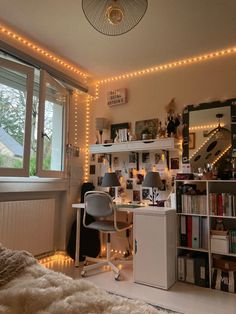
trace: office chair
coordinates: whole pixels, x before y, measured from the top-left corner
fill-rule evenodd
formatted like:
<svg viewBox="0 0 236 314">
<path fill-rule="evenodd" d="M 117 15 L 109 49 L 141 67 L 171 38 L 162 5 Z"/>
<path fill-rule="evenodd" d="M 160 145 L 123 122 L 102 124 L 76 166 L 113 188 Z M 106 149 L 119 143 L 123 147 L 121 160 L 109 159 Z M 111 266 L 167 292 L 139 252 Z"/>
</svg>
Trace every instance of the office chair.
<svg viewBox="0 0 236 314">
<path fill-rule="evenodd" d="M 110 237 L 111 233 L 120 232 L 132 228 L 132 224 L 124 222 L 117 221 L 116 207 L 111 197 L 108 193 L 101 191 L 89 191 L 85 193 L 84 201 L 85 205 L 83 220 L 83 225 L 87 228 L 95 229 L 107 234 L 107 245 L 106 258 L 96 258 L 86 257 L 85 264 L 81 273 L 82 278 L 86 276 L 86 271 L 88 271 L 100 267 L 104 265 L 109 265 L 115 274 L 115 279 L 119 281 L 120 271 L 111 261 L 115 258 L 110 256 Z M 86 225 L 86 214 L 90 215 L 97 220 Z M 103 219 L 109 216 L 114 216 L 112 221 L 105 220 Z M 96 264 L 86 265 L 89 261 L 96 263 Z"/>
</svg>

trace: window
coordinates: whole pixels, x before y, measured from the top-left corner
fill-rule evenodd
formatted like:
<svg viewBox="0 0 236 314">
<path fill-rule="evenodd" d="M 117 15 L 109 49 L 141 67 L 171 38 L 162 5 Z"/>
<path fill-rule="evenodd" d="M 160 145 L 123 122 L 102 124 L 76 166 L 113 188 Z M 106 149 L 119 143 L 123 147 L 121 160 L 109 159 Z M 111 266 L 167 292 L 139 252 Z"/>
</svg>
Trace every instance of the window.
<svg viewBox="0 0 236 314">
<path fill-rule="evenodd" d="M 69 95 L 68 90 L 63 84 L 56 80 L 43 70 L 40 71 L 24 64 L 0 58 L 0 176 L 32 176 L 63 177 L 65 173 L 65 156 L 66 112 Z"/>
</svg>

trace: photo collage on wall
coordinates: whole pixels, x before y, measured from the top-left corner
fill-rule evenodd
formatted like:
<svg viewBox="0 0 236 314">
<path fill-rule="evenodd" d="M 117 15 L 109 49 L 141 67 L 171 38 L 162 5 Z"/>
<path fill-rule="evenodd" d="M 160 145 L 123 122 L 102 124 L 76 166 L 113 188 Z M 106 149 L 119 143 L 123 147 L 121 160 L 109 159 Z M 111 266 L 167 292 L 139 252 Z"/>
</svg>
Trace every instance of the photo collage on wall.
<svg viewBox="0 0 236 314">
<path fill-rule="evenodd" d="M 145 201 L 148 202 L 151 191 L 151 188 L 145 187 L 142 186 L 145 174 L 150 171 L 159 171 L 163 184 L 163 189 L 159 193 L 159 198 L 165 198 L 165 192 L 169 190 L 173 189 L 173 179 L 177 172 L 179 172 L 180 160 L 177 152 L 170 152 L 169 156 L 163 151 L 156 151 L 146 152 L 138 152 L 112 153 L 112 155 L 100 154 L 94 154 L 90 155 L 90 180 L 95 185 L 95 189 L 109 191 L 110 195 L 115 198 L 120 198 L 124 201 L 137 202 L 137 203 Z M 122 186 L 116 188 L 112 187 L 110 189 L 101 187 L 103 177 L 105 172 L 108 172 L 110 157 L 111 159 L 112 172 L 116 173 Z"/>
</svg>

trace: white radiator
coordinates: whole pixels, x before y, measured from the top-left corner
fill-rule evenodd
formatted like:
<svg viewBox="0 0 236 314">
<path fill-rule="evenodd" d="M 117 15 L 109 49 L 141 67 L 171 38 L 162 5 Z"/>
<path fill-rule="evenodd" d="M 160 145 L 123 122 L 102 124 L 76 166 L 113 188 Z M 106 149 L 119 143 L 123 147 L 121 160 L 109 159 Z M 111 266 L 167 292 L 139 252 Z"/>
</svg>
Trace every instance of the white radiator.
<svg viewBox="0 0 236 314">
<path fill-rule="evenodd" d="M 0 202 L 0 243 L 7 248 L 21 250 L 26 250 L 30 252 L 34 255 L 42 254 L 48 252 L 52 252 L 54 248 L 54 231 L 55 209 L 55 199 L 40 199 L 38 200 L 32 200 L 14 201 Z"/>
</svg>

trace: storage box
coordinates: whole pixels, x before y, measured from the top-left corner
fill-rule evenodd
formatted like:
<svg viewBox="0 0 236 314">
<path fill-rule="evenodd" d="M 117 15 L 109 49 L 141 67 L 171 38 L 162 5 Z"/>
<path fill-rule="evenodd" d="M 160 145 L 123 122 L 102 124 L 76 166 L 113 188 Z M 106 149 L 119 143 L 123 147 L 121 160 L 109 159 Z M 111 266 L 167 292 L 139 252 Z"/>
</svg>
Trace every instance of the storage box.
<svg viewBox="0 0 236 314">
<path fill-rule="evenodd" d="M 227 235 L 211 235 L 211 249 L 212 253 L 228 254 L 229 252 L 229 236 Z"/>
</svg>

